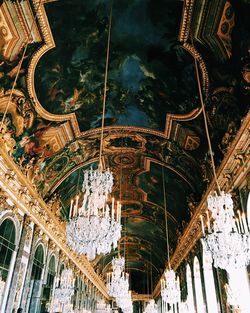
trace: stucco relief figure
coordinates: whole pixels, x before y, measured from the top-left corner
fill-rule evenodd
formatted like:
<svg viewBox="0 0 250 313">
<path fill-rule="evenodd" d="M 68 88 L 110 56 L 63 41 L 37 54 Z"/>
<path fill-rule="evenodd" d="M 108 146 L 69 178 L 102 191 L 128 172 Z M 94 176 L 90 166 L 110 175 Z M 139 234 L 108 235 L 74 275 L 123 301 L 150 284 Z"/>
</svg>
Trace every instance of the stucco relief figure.
<svg viewBox="0 0 250 313">
<path fill-rule="evenodd" d="M 10 91 L 8 91 L 5 93 L 3 89 L 0 92 L 0 113 L 2 116 L 5 112 L 7 107 L 7 115 L 10 115 L 12 124 L 14 127 L 15 136 L 17 137 L 23 134 L 24 130 L 24 129 L 28 129 L 32 127 L 35 117 L 35 113 L 33 109 L 32 105 L 29 100 L 25 98 L 23 94 L 19 91 L 15 91 L 13 94 L 11 101 L 9 103 L 9 99 Z"/>
</svg>

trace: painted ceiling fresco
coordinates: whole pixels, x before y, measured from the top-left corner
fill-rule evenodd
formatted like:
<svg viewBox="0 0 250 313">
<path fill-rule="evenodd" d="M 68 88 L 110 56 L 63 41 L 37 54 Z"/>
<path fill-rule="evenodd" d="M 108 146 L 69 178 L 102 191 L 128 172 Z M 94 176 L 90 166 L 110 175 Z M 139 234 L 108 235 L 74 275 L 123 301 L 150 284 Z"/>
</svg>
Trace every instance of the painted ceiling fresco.
<svg viewBox="0 0 250 313">
<path fill-rule="evenodd" d="M 108 77 L 103 150 L 103 163 L 113 171 L 115 181 L 112 193 L 119 200 L 121 188 L 123 230 L 118 252 L 126 256 L 126 269 L 130 272 L 132 290 L 139 293 L 146 293 L 151 290 L 163 272 L 167 259 L 167 248 L 172 254 L 212 177 L 202 116 L 200 113 L 193 57 L 179 40 L 183 1 L 167 0 L 121 0 L 113 2 L 110 54 Z M 75 0 L 74 5 L 68 0 L 44 3 L 48 19 L 47 30 L 50 26 L 56 47 L 48 46 L 45 54 L 39 56 L 36 66 L 31 66 L 39 51 L 47 45 L 45 35 L 41 33 L 41 42 L 29 44 L 21 67 L 14 94 L 2 126 L 7 150 L 38 192 L 64 223 L 68 217 L 70 200 L 80 192 L 83 179 L 83 171 L 98 162 L 100 142 L 100 132 L 110 1 L 106 0 Z M 193 15 L 189 25 L 194 45 L 200 52 L 208 69 L 202 83 L 206 102 L 207 116 L 217 166 L 226 153 L 249 106 L 250 81 L 249 76 L 249 45 L 250 39 L 246 1 L 225 1 L 195 0 Z M 9 93 L 17 72 L 21 52 L 12 60 L 0 59 L 0 116 L 4 114 Z M 108 255 L 97 257 L 92 263 L 96 271 L 105 278 L 105 273 L 110 270 L 111 259 L 118 254 L 117 250 Z M 163 171 L 165 179 L 169 235 L 169 248 L 166 242 L 166 228 L 163 198 Z M 56 200 L 60 205 L 54 207 Z M 152 274 L 152 285 L 149 279 Z"/>
<path fill-rule="evenodd" d="M 177 40 L 182 9 L 182 3 L 178 1 L 155 0 L 147 1 L 129 0 L 131 1 L 114 1 L 113 6 L 110 54 L 108 77 L 107 106 L 105 117 L 105 125 L 131 125 L 151 128 L 164 131 L 165 125 L 165 113 L 187 113 L 197 106 L 196 91 L 197 87 L 192 58 L 180 45 Z M 55 114 L 64 114 L 75 112 L 81 131 L 100 126 L 103 97 L 103 90 L 106 56 L 108 21 L 110 1 L 75 1 L 73 7 L 71 1 L 67 0 L 46 4 L 46 10 L 55 42 L 57 48 L 48 52 L 40 61 L 36 69 L 35 83 L 38 99 L 46 110 Z"/>
</svg>

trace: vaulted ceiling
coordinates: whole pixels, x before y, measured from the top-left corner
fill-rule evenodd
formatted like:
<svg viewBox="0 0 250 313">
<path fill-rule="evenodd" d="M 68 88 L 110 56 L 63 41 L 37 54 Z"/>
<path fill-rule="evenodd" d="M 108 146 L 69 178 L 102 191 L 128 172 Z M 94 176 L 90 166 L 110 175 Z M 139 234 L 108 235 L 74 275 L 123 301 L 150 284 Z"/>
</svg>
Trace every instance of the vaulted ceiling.
<svg viewBox="0 0 250 313">
<path fill-rule="evenodd" d="M 194 57 L 197 57 L 217 165 L 221 161 L 249 105 L 249 65 L 247 55 L 249 44 L 249 34 L 246 30 L 247 20 L 246 15 L 247 1 L 232 2 L 222 1 L 121 0 L 113 1 L 110 52 L 107 88 L 107 100 L 102 161 L 113 172 L 115 180 L 112 195 L 122 202 L 122 238 L 119 245 L 120 253 L 126 256 L 126 269 L 130 273 L 132 290 L 139 293 L 147 293 L 151 289 L 149 275 L 153 277 L 153 285 L 160 278 L 166 265 L 168 248 L 172 254 L 202 195 L 212 177 L 199 99 Z M 47 202 L 58 196 L 61 206 L 59 218 L 64 221 L 68 218 L 70 201 L 81 189 L 84 170 L 97 164 L 99 155 L 100 134 L 110 1 L 76 0 L 66 0 L 46 3 L 38 20 L 42 41 L 29 46 L 16 86 L 25 97 L 19 105 L 23 111 L 23 125 L 10 116 L 9 126 L 16 144 L 12 152 L 13 157 Z M 97 257 L 92 263 L 98 273 L 103 276 L 110 270 L 112 257 L 118 254 L 118 249 L 109 255 Z M 10 71 L 16 68 L 16 60 L 1 64 L 6 75 L 0 78 L 6 91 L 14 81 Z M 169 233 L 169 247 L 167 247 L 163 185 L 165 185 Z M 239 46 L 235 33 L 243 40 Z"/>
</svg>

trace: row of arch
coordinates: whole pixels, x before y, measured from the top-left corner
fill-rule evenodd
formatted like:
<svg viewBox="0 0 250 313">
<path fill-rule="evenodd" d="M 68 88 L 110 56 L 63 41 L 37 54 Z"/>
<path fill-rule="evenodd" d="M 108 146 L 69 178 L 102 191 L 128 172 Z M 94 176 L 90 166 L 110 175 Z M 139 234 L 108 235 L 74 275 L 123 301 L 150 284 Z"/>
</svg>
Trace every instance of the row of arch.
<svg viewBox="0 0 250 313">
<path fill-rule="evenodd" d="M 9 306 L 10 299 L 9 295 L 13 286 L 13 280 L 15 275 L 22 276 L 22 273 L 15 273 L 15 264 L 20 261 L 17 257 L 20 247 L 26 249 L 25 244 L 25 238 L 22 237 L 23 225 L 10 211 L 6 210 L 0 212 L 0 312 L 5 313 L 10 310 L 21 308 L 27 313 L 40 313 L 47 312 L 56 286 L 56 276 L 60 276 L 63 270 L 66 266 L 63 262 L 59 260 L 59 254 L 52 251 L 48 248 L 39 236 L 34 241 L 34 245 L 30 247 L 30 255 L 26 271 L 21 268 L 25 273 L 22 284 L 17 287 L 21 290 L 15 292 L 21 292 L 17 306 L 14 309 L 14 305 Z M 78 274 L 75 280 L 75 291 L 72 300 L 75 309 L 79 309 L 94 310 L 97 299 L 99 296 L 95 287 Z M 14 297 L 12 300 L 15 301 Z"/>
<path fill-rule="evenodd" d="M 10 280 L 12 274 L 11 271 L 11 266 L 15 251 L 18 246 L 18 235 L 16 227 L 16 222 L 14 218 L 8 217 L 1 221 L 0 228 L 0 270 L 1 276 L 2 286 L 5 286 L 7 281 Z M 42 275 L 45 264 L 45 249 L 42 243 L 40 241 L 36 246 L 32 264 L 31 275 L 29 290 L 29 294 L 27 298 L 27 302 L 28 312 L 32 313 L 36 311 L 37 303 L 40 296 L 41 290 L 41 286 Z M 51 255 L 49 260 L 48 267 L 47 280 L 46 284 L 47 290 L 43 289 L 42 301 L 40 305 L 45 308 L 47 301 L 49 300 L 48 295 L 49 295 L 54 283 L 54 279 L 56 275 L 56 262 L 55 255 Z M 1 296 L 0 300 L 1 306 L 4 306 L 6 301 L 6 296 L 8 291 L 5 287 L 1 292 Z"/>
</svg>

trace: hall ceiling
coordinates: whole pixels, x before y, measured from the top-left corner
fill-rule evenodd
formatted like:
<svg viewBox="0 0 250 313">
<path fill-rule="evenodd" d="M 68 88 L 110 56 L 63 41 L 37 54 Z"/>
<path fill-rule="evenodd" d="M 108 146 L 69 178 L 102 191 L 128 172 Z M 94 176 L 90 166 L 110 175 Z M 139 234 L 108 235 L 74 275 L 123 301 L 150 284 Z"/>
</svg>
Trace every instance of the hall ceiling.
<svg viewBox="0 0 250 313">
<path fill-rule="evenodd" d="M 114 173 L 115 182 L 112 194 L 122 202 L 122 237 L 119 247 L 120 253 L 126 256 L 126 268 L 130 273 L 132 290 L 138 293 L 146 293 L 152 290 L 149 277 L 152 273 L 153 286 L 158 280 L 166 266 L 167 256 L 166 231 L 163 191 L 163 176 L 166 191 L 169 237 L 169 249 L 172 254 L 199 201 L 212 176 L 208 157 L 194 65 L 194 55 L 198 55 L 204 97 L 207 101 L 207 110 L 217 165 L 221 161 L 248 107 L 249 91 L 249 81 L 239 74 L 247 63 L 241 64 L 238 58 L 245 58 L 246 44 L 250 34 L 245 31 L 245 9 L 247 5 L 242 1 L 234 8 L 226 1 L 213 1 L 207 6 L 208 1 L 186 1 L 186 7 L 182 1 L 166 0 L 113 0 L 112 22 L 102 163 Z M 21 109 L 22 123 L 16 120 L 12 112 L 8 112 L 8 128 L 14 141 L 11 151 L 13 157 L 44 199 L 49 203 L 56 198 L 60 200 L 61 212 L 55 212 L 62 221 L 67 220 L 70 201 L 81 189 L 84 169 L 97 165 L 99 155 L 100 133 L 110 0 L 73 0 L 65 0 L 45 3 L 37 22 L 42 39 L 28 47 L 17 85 L 22 94 L 17 95 L 15 100 Z M 4 75 L 0 79 L 5 91 L 11 87 L 19 56 L 14 61 L 2 63 Z M 98 273 L 104 277 L 106 272 L 110 271 L 112 257 L 118 254 L 117 250 L 108 255 L 97 257 L 92 263 Z M 230 34 L 234 28 L 244 41 L 237 51 L 234 47 L 234 37 Z M 242 22 L 237 24 L 236 12 L 242 12 Z M 190 33 L 198 50 L 191 46 Z M 186 19 L 186 9 L 190 14 L 189 20 Z"/>
</svg>

